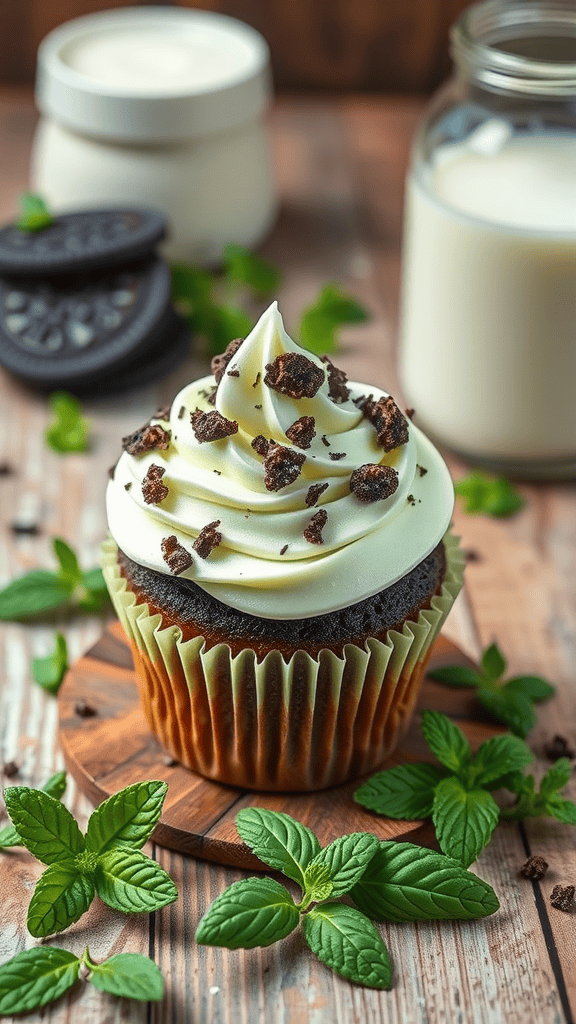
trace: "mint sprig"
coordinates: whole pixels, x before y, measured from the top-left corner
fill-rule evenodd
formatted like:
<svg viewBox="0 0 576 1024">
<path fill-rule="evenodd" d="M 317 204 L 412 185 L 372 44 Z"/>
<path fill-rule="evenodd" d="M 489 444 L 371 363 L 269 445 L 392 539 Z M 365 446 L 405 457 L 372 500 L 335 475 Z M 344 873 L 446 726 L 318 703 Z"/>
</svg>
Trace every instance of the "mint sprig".
<svg viewBox="0 0 576 1024">
<path fill-rule="evenodd" d="M 49 211 L 43 198 L 37 194 L 27 193 L 23 193 L 19 198 L 20 217 L 15 222 L 18 229 L 25 232 L 34 232 L 42 230 L 54 223 L 54 217 Z"/>
<path fill-rule="evenodd" d="M 348 980 L 375 988 L 389 988 L 392 972 L 388 951 L 378 931 L 366 915 L 382 920 L 421 920 L 478 918 L 495 912 L 499 905 L 491 887 L 448 858 L 409 844 L 381 843 L 372 834 L 356 833 L 339 838 L 323 849 L 313 831 L 286 815 L 261 808 L 246 808 L 238 813 L 236 824 L 239 834 L 259 858 L 297 883 L 302 891 L 302 899 L 296 903 L 286 888 L 271 878 L 247 878 L 228 887 L 204 914 L 197 928 L 196 939 L 201 944 L 224 946 L 231 949 L 267 946 L 289 935 L 301 921 L 308 947 L 330 968 Z M 335 896 L 350 895 L 359 909 L 335 901 Z"/>
<path fill-rule="evenodd" d="M 430 678 L 454 687 L 475 687 L 477 698 L 484 708 L 498 720 L 506 724 L 515 735 L 525 738 L 536 722 L 535 704 L 552 696 L 556 693 L 555 687 L 539 676 L 529 675 L 515 676 L 505 680 L 507 662 L 495 642 L 486 648 L 482 656 L 479 670 L 474 670 L 466 666 L 448 666 L 428 672 Z"/>
<path fill-rule="evenodd" d="M 336 283 L 330 283 L 323 288 L 314 303 L 304 311 L 300 325 L 300 336 L 303 347 L 318 355 L 336 351 L 336 331 L 343 326 L 363 323 L 371 319 L 368 310 L 352 297 L 347 295 Z"/>
<path fill-rule="evenodd" d="M 69 605 L 78 610 L 89 612 L 98 612 L 107 601 L 107 590 L 101 569 L 95 568 L 84 572 L 80 567 L 75 553 L 65 541 L 55 536 L 52 541 L 53 549 L 59 565 L 58 572 L 46 570 L 34 570 L 12 581 L 0 593 L 0 620 L 9 621 L 29 618 Z"/>
<path fill-rule="evenodd" d="M 504 477 L 495 477 L 476 471 L 457 481 L 454 488 L 457 496 L 462 499 L 465 512 L 469 514 L 484 514 L 499 518 L 503 518 L 515 515 L 526 505 L 526 499 Z"/>
<path fill-rule="evenodd" d="M 47 445 L 58 453 L 85 452 L 89 449 L 89 423 L 82 415 L 80 403 L 73 395 L 65 391 L 56 391 L 49 395 L 49 403 L 54 414 L 54 420 L 47 428 L 45 432 L 45 440 Z"/>
<path fill-rule="evenodd" d="M 64 635 L 58 631 L 55 640 L 55 648 L 52 653 L 44 657 L 32 659 L 32 673 L 35 680 L 41 687 L 51 694 L 56 695 L 68 669 L 68 655 L 66 641 Z"/>
<path fill-rule="evenodd" d="M 264 299 L 274 295 L 282 285 L 282 275 L 277 267 L 245 248 L 235 244 L 230 244 L 223 250 L 223 261 L 226 278 L 232 283 L 247 286 L 252 290 L 257 297 Z"/>
<path fill-rule="evenodd" d="M 100 964 L 92 962 L 87 947 L 81 958 L 62 948 L 39 946 L 21 952 L 0 967 L 0 1015 L 5 1016 L 33 1011 L 57 1000 L 74 986 L 81 975 L 80 969 L 83 965 L 88 972 L 85 980 L 102 990 L 118 997 L 137 999 L 143 1001 L 156 1001 L 162 999 L 164 986 L 161 973 L 156 965 L 146 956 L 133 953 L 115 955 Z"/>
<path fill-rule="evenodd" d="M 507 780 L 507 785 L 517 796 L 517 802 L 514 806 L 503 808 L 500 812 L 501 820 L 521 820 L 527 817 L 549 816 L 567 824 L 576 825 L 576 803 L 563 797 L 561 793 L 571 778 L 572 768 L 568 758 L 559 758 L 541 779 L 539 790 L 537 790 L 534 776 L 514 777 Z"/>
<path fill-rule="evenodd" d="M 80 918 L 90 905 L 96 892 L 109 906 L 127 913 L 151 911 L 173 902 L 178 894 L 174 883 L 160 866 L 140 852 L 140 848 L 150 836 L 160 816 L 167 788 L 166 783 L 151 781 L 133 785 L 112 796 L 93 812 L 84 837 L 71 813 L 54 798 L 43 792 L 25 787 L 10 787 L 5 792 L 6 806 L 21 842 L 35 857 L 48 866 L 36 885 L 28 911 L 27 929 L 36 937 L 43 937 L 63 930 Z"/>
<path fill-rule="evenodd" d="M 67 778 L 65 771 L 54 773 L 41 788 L 44 793 L 46 793 L 55 799 L 60 800 L 66 788 Z M 21 845 L 21 840 L 14 826 L 10 825 L 0 831 L 0 849 L 5 848 L 9 848 Z"/>
</svg>

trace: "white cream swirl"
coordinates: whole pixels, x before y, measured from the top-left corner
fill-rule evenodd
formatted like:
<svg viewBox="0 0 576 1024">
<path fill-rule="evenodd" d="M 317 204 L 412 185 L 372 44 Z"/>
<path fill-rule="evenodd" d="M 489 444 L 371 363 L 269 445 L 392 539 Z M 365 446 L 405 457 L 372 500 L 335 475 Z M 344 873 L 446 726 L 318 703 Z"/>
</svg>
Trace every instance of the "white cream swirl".
<svg viewBox="0 0 576 1024">
<path fill-rule="evenodd" d="M 155 449 L 136 456 L 123 453 L 107 491 L 109 528 L 118 546 L 133 560 L 159 572 L 170 573 L 161 550 L 161 539 L 171 535 L 193 556 L 193 564 L 177 578 L 190 579 L 230 607 L 264 618 L 301 618 L 322 614 L 355 603 L 391 585 L 418 564 L 437 545 L 449 524 L 453 507 L 453 485 L 443 460 L 423 434 L 410 423 L 408 442 L 386 454 L 376 441 L 376 430 L 351 400 L 362 395 L 387 396 L 376 388 L 349 382 L 350 398 L 339 405 L 329 395 L 327 367 L 311 353 L 305 353 L 326 377 L 314 398 L 293 399 L 264 384 L 266 366 L 284 352 L 304 353 L 286 334 L 276 302 L 264 314 L 231 361 L 217 389 L 216 408 L 221 415 L 238 423 L 238 432 L 219 440 L 200 443 L 189 419 L 197 407 L 208 413 L 215 408 L 206 401 L 215 379 L 210 376 L 188 385 L 175 397 L 170 414 L 171 443 L 167 450 Z M 296 481 L 274 492 L 265 487 L 263 459 L 250 445 L 257 434 L 300 453 L 285 434 L 288 428 L 302 416 L 314 416 L 315 433 Z M 398 473 L 398 489 L 385 500 L 362 502 L 349 490 L 352 470 L 369 462 L 392 466 Z M 152 464 L 166 468 L 162 481 L 169 493 L 159 504 L 145 504 L 141 484 Z M 206 559 L 196 556 L 191 547 L 202 528 L 217 519 L 222 540 Z M 321 544 L 309 543 L 303 532 L 320 507 L 328 513 Z M 305 499 L 311 484 L 328 483 L 314 507 L 306 507 Z M 329 454 L 345 454 L 336 460 Z"/>
</svg>

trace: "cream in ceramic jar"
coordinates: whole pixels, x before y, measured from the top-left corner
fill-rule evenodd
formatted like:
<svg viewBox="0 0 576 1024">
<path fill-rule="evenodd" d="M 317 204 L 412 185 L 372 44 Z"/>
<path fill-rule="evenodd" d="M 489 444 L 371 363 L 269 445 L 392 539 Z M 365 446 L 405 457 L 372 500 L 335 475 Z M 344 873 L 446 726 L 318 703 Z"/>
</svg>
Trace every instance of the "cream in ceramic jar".
<svg viewBox="0 0 576 1024">
<path fill-rule="evenodd" d="M 76 18 L 50 33 L 39 48 L 36 96 L 42 114 L 32 153 L 31 184 L 55 211 L 131 202 L 159 208 L 172 224 L 168 252 L 171 257 L 208 264 L 217 262 L 226 243 L 254 246 L 265 236 L 275 218 L 276 202 L 263 117 L 270 98 L 269 55 L 267 45 L 257 32 L 236 20 L 205 12 L 163 7 L 129 8 Z"/>
</svg>

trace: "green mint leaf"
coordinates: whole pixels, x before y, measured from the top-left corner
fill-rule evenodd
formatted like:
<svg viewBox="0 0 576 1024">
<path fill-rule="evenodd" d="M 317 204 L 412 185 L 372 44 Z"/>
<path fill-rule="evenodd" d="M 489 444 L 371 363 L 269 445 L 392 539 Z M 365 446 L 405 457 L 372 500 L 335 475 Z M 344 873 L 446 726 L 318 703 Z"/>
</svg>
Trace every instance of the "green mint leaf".
<svg viewBox="0 0 576 1024">
<path fill-rule="evenodd" d="M 440 782 L 435 791 L 434 804 L 432 818 L 440 847 L 444 853 L 456 860 L 466 868 L 475 861 L 484 847 L 488 844 L 499 819 L 499 808 L 490 794 L 484 789 L 466 790 L 458 779 L 451 777 Z"/>
<path fill-rule="evenodd" d="M 18 229 L 25 232 L 34 232 L 42 230 L 54 223 L 54 217 L 48 210 L 45 201 L 41 196 L 30 193 L 24 193 L 19 198 L 20 215 L 15 224 Z"/>
<path fill-rule="evenodd" d="M 380 814 L 396 819 L 412 820 L 431 816 L 432 810 L 434 789 L 437 784 L 446 774 L 441 768 L 425 763 L 402 765 L 377 773 L 364 783 L 354 794 L 354 800 L 361 805 Z"/>
<path fill-rule="evenodd" d="M 259 297 L 264 298 L 278 292 L 282 282 L 282 276 L 279 270 L 271 264 L 247 249 L 232 243 L 224 248 L 223 261 L 227 277 L 232 281 L 241 284 L 248 285 Z"/>
<path fill-rule="evenodd" d="M 95 594 L 107 594 L 107 589 L 102 570 L 98 567 L 82 572 L 81 577 L 81 585 Z"/>
<path fill-rule="evenodd" d="M 78 920 L 89 908 L 95 893 L 94 885 L 91 878 L 79 872 L 73 862 L 52 863 L 43 873 L 37 883 L 28 909 L 27 926 L 30 934 L 36 937 L 44 937 L 62 931 Z"/>
<path fill-rule="evenodd" d="M 546 773 L 543 777 L 540 784 L 540 795 L 546 798 L 554 794 L 566 786 L 571 777 L 572 769 L 570 759 L 563 757 L 558 759 Z"/>
<path fill-rule="evenodd" d="M 166 783 L 158 781 L 148 781 L 129 786 L 108 798 L 93 812 L 89 820 L 86 835 L 86 849 L 99 854 L 118 848 L 141 849 L 150 837 L 159 820 L 168 787 Z"/>
<path fill-rule="evenodd" d="M 252 327 L 251 319 L 245 312 L 235 307 L 226 305 L 212 307 L 205 323 L 204 333 L 208 342 L 209 352 L 211 356 L 220 354 L 232 340 L 240 337 L 244 338 L 249 334 Z"/>
<path fill-rule="evenodd" d="M 535 701 L 541 701 L 553 696 L 556 692 L 556 688 L 541 677 L 528 675 L 511 677 L 506 683 L 505 687 L 506 691 L 512 691 L 521 693 Z"/>
<path fill-rule="evenodd" d="M 484 674 L 492 679 L 498 679 L 504 674 L 506 667 L 506 661 L 496 643 L 493 643 L 487 647 L 483 653 L 481 661 L 481 667 Z"/>
<path fill-rule="evenodd" d="M 453 665 L 435 669 L 426 673 L 429 678 L 454 687 L 460 686 L 465 687 L 476 686 L 480 683 L 481 679 L 480 675 L 472 669 L 466 666 Z"/>
<path fill-rule="evenodd" d="M 503 734 L 492 738 L 484 742 L 478 749 L 473 761 L 474 781 L 476 786 L 485 787 L 489 784 L 514 771 L 521 771 L 534 760 L 534 755 L 525 743 L 519 737 L 507 734 Z M 495 786 L 489 788 L 501 788 Z"/>
<path fill-rule="evenodd" d="M 340 903 L 328 903 L 315 908 L 304 917 L 304 931 L 307 943 L 317 957 L 339 975 L 353 982 L 379 989 L 389 988 L 392 978 L 392 970 L 387 949 L 378 931 L 371 921 L 356 909 Z"/>
<path fill-rule="evenodd" d="M 407 843 L 390 841 L 382 843 L 360 880 L 349 893 L 360 910 L 378 920 L 394 922 L 436 920 L 466 920 L 479 918 L 493 914 L 499 907 L 498 899 L 490 885 L 462 867 L 457 861 L 436 852 Z"/>
<path fill-rule="evenodd" d="M 58 800 L 61 798 L 65 790 L 67 780 L 65 771 L 61 771 L 51 776 L 41 788 L 44 792 Z M 14 826 L 10 825 L 0 831 L 0 849 L 17 846 L 21 844 L 20 838 Z"/>
<path fill-rule="evenodd" d="M 499 721 L 507 725 L 514 734 L 525 739 L 536 722 L 536 714 L 533 704 L 530 698 L 514 691 L 508 691 L 505 685 L 498 689 L 479 687 L 477 697 L 483 707 Z"/>
<path fill-rule="evenodd" d="M 39 946 L 21 952 L 0 967 L 0 1017 L 29 1012 L 58 999 L 73 986 L 78 977 L 80 965 L 79 958 L 66 950 L 45 946 Z"/>
<path fill-rule="evenodd" d="M 33 659 L 32 666 L 32 671 L 35 681 L 44 689 L 53 695 L 57 694 L 64 677 L 68 669 L 68 657 L 66 641 L 63 634 L 56 633 L 56 648 L 49 656 Z"/>
<path fill-rule="evenodd" d="M 365 322 L 370 319 L 370 314 L 362 305 L 342 291 L 337 284 L 329 284 L 323 288 L 314 304 L 304 311 L 300 326 L 300 335 L 303 346 L 310 351 L 319 355 L 336 350 L 335 338 L 336 330 L 342 326 Z"/>
<path fill-rule="evenodd" d="M 230 949 L 264 947 L 286 936 L 296 928 L 299 922 L 299 913 L 289 892 L 274 879 L 251 877 L 232 884 L 213 903 L 199 922 L 195 938 L 201 944 L 226 947 Z"/>
<path fill-rule="evenodd" d="M 321 864 L 313 863 L 309 865 L 304 874 L 304 880 L 305 900 L 306 904 L 315 901 L 327 900 L 333 893 L 334 886 L 330 876 L 330 870 L 328 864 Z"/>
<path fill-rule="evenodd" d="M 56 391 L 49 396 L 49 402 L 54 415 L 54 420 L 47 428 L 45 432 L 45 440 L 47 445 L 58 453 L 86 452 L 88 448 L 89 425 L 87 420 L 83 418 L 80 404 L 74 396 L 65 391 Z"/>
<path fill-rule="evenodd" d="M 171 277 L 172 297 L 173 301 L 185 304 L 185 308 L 192 309 L 211 304 L 211 297 L 214 278 L 209 272 L 195 268 L 183 263 L 176 263 L 171 265 Z"/>
<path fill-rule="evenodd" d="M 21 845 L 21 840 L 14 826 L 10 825 L 0 830 L 0 849 L 10 848 Z"/>
<path fill-rule="evenodd" d="M 455 492 L 457 496 L 463 499 L 464 511 L 470 514 L 480 513 L 490 515 L 497 518 L 512 516 L 521 510 L 526 503 L 525 499 L 504 477 L 492 477 L 480 472 L 473 472 L 455 484 Z"/>
<path fill-rule="evenodd" d="M 547 801 L 545 807 L 546 813 L 564 823 L 572 825 L 576 825 L 576 803 L 570 800 L 558 796 L 554 796 Z"/>
<path fill-rule="evenodd" d="M 320 851 L 320 843 L 312 831 L 286 814 L 255 807 L 242 809 L 237 815 L 236 826 L 239 835 L 257 857 L 276 870 L 280 871 L 304 889 L 304 871 Z"/>
<path fill-rule="evenodd" d="M 99 989 L 118 997 L 134 999 L 142 1001 L 157 1001 L 163 998 L 164 984 L 161 972 L 154 962 L 142 954 L 132 953 L 117 954 L 100 964 L 91 963 L 87 951 L 84 957 L 87 966 L 91 972 L 88 980 Z"/>
<path fill-rule="evenodd" d="M 119 848 L 107 851 L 99 857 L 94 876 L 97 894 L 108 906 L 125 913 L 150 912 L 177 900 L 178 892 L 171 878 L 159 865 L 139 851 Z"/>
<path fill-rule="evenodd" d="M 84 838 L 75 820 L 68 810 L 55 798 L 39 790 L 26 787 L 9 787 L 4 794 L 7 809 L 23 845 L 41 862 L 48 865 L 64 860 L 69 861 L 84 850 Z"/>
<path fill-rule="evenodd" d="M 524 777 L 522 771 L 512 771 L 492 781 L 489 788 L 493 790 L 505 788 L 518 795 L 522 790 L 524 783 Z"/>
<path fill-rule="evenodd" d="M 68 602 L 71 596 L 71 590 L 56 573 L 45 570 L 35 570 L 21 577 L 14 580 L 5 588 L 0 591 L 0 620 L 9 621 L 24 619 L 60 607 Z"/>
<path fill-rule="evenodd" d="M 75 551 L 61 538 L 55 536 L 52 540 L 53 549 L 59 564 L 59 574 L 61 579 L 73 589 L 82 581 L 82 572 L 79 566 Z"/>
<path fill-rule="evenodd" d="M 463 769 L 470 763 L 471 753 L 469 744 L 461 730 L 451 722 L 449 718 L 445 715 L 433 710 L 424 710 L 422 714 L 421 729 L 423 737 L 433 753 L 443 765 L 451 771 L 457 773 Z"/>
<path fill-rule="evenodd" d="M 331 895 L 337 897 L 347 893 L 361 876 L 379 846 L 379 842 L 376 836 L 368 833 L 354 833 L 335 839 L 331 844 L 320 851 L 311 863 L 310 867 L 322 865 L 327 867 L 333 887 Z"/>
</svg>

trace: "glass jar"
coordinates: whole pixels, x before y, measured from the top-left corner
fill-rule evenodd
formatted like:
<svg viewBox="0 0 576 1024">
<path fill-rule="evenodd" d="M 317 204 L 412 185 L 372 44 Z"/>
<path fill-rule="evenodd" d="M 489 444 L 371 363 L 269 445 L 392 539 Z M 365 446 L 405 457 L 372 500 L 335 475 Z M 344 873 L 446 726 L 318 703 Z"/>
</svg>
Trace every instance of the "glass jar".
<svg viewBox="0 0 576 1024">
<path fill-rule="evenodd" d="M 421 423 L 438 441 L 476 462 L 517 475 L 535 478 L 560 477 L 576 473 L 576 5 L 559 1 L 487 0 L 467 9 L 450 32 L 456 73 L 433 99 L 415 139 L 407 185 L 403 264 L 403 287 L 399 368 L 405 396 Z"/>
</svg>

